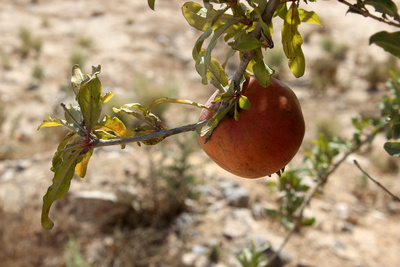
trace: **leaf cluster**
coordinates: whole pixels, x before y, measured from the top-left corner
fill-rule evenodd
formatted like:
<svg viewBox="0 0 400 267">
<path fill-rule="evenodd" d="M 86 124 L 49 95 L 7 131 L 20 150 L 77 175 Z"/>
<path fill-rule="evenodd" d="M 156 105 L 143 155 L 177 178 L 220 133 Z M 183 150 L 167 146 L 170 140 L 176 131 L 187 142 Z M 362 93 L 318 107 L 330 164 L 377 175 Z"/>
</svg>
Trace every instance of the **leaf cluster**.
<svg viewBox="0 0 400 267">
<path fill-rule="evenodd" d="M 279 18 L 283 20 L 282 35 L 283 48 L 288 61 L 289 67 L 296 77 L 301 77 L 305 70 L 305 59 L 301 47 L 303 40 L 298 29 L 302 22 L 311 23 L 321 25 L 320 19 L 316 13 L 298 8 L 298 4 L 294 2 L 280 2 L 274 8 L 270 16 L 266 16 L 269 10 L 267 1 L 255 0 L 247 0 L 245 4 L 238 0 L 232 1 L 203 1 L 203 5 L 195 2 L 186 2 L 182 7 L 182 12 L 189 25 L 202 32 L 195 43 L 192 52 L 192 56 L 195 62 L 195 67 L 205 85 L 210 83 L 222 93 L 217 97 L 226 103 L 221 106 L 213 118 L 201 130 L 201 136 L 211 133 L 225 115 L 232 110 L 236 120 L 238 119 L 241 109 L 249 109 L 251 103 L 240 93 L 246 76 L 253 75 L 264 88 L 270 84 L 270 78 L 274 71 L 264 60 L 264 50 L 268 48 L 274 48 L 274 43 L 272 38 L 273 28 L 272 18 Z M 225 71 L 225 67 L 229 61 L 236 53 L 245 64 L 243 68 L 239 67 L 231 83 Z M 221 38 L 229 46 L 223 63 L 212 57 L 213 51 Z"/>
<path fill-rule="evenodd" d="M 165 103 L 173 103 L 190 105 L 200 108 L 207 108 L 203 105 L 189 100 L 174 99 L 166 97 L 154 100 L 148 108 L 139 103 L 124 104 L 119 108 L 113 108 L 114 113 L 123 112 L 142 122 L 134 128 L 128 128 L 119 118 L 106 115 L 100 120 L 102 107 L 113 97 L 113 91 L 102 95 L 102 86 L 99 77 L 101 66 L 92 66 L 92 73 L 84 75 L 80 69 L 79 65 L 74 65 L 72 71 L 71 86 L 76 96 L 77 105 L 62 105 L 65 112 L 64 119 L 58 119 L 47 116 L 38 128 L 63 126 L 71 130 L 61 141 L 53 157 L 51 169 L 54 173 L 52 184 L 43 198 L 42 219 L 42 227 L 49 229 L 53 227 L 53 223 L 48 216 L 53 202 L 61 198 L 68 192 L 74 173 L 79 177 L 85 177 L 88 164 L 95 147 L 110 145 L 104 142 L 115 140 L 123 149 L 128 142 L 137 142 L 137 144 L 154 145 L 162 141 L 165 136 L 149 137 L 153 134 L 165 130 L 161 120 L 149 110 L 156 106 Z M 137 141 L 133 138 L 147 136 Z M 195 130 L 196 128 L 185 127 L 189 130 Z M 180 133 L 172 131 L 169 135 Z"/>
<path fill-rule="evenodd" d="M 240 267 L 260 267 L 267 266 L 268 262 L 268 261 L 262 254 L 263 251 L 267 250 L 270 246 L 268 243 L 257 249 L 253 241 L 251 241 L 250 248 L 244 248 L 236 258 Z"/>
</svg>

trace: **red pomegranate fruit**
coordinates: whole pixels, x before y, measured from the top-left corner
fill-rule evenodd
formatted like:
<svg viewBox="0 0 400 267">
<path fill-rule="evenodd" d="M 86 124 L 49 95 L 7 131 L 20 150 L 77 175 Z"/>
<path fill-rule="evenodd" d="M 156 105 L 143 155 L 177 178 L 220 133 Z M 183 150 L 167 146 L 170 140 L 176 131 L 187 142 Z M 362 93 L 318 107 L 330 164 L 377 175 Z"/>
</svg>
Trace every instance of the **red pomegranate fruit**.
<svg viewBox="0 0 400 267">
<path fill-rule="evenodd" d="M 241 110 L 238 121 L 231 115 L 226 115 L 214 130 L 208 142 L 204 143 L 205 137 L 198 136 L 201 147 L 210 158 L 222 168 L 235 175 L 247 178 L 258 178 L 280 172 L 292 159 L 300 148 L 305 132 L 305 124 L 300 104 L 293 91 L 279 80 L 272 78 L 268 87 L 262 87 L 254 76 L 248 76 L 243 87 L 242 94 L 247 97 L 251 105 L 250 110 Z M 209 119 L 217 112 L 203 109 L 200 115 L 199 122 Z M 205 104 L 214 108 L 219 108 L 220 102 L 211 103 L 219 92 L 218 89 Z"/>
</svg>

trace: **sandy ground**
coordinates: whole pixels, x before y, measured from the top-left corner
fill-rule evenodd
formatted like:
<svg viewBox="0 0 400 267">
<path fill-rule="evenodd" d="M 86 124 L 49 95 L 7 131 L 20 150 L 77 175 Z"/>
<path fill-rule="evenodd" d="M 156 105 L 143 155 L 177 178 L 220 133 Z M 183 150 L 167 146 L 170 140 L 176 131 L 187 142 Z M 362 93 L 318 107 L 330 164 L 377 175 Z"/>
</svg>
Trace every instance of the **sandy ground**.
<svg viewBox="0 0 400 267">
<path fill-rule="evenodd" d="M 56 145 L 65 132 L 46 130 L 36 132 L 37 127 L 46 115 L 59 117 L 63 114 L 58 104 L 74 102 L 72 92 L 68 90 L 72 53 L 81 51 L 88 60 L 83 70 L 90 73 L 90 65 L 102 64 L 101 78 L 104 91 L 115 91 L 115 105 L 138 101 L 138 86 L 150 91 L 171 84 L 174 90 L 166 91 L 174 96 L 205 103 L 213 89 L 209 86 L 203 86 L 195 70 L 191 55 L 192 46 L 199 33 L 189 27 L 179 11 L 183 1 L 171 0 L 157 0 L 155 13 L 148 8 L 146 1 L 41 1 L 4 1 L 0 2 L 0 51 L 4 60 L 0 69 L 1 146 L 0 177 L 0 198 L 2 206 L 1 238 L 4 248 L 0 258 L 5 263 L 13 262 L 18 266 L 32 266 L 36 263 L 57 267 L 59 261 L 53 259 L 62 258 L 62 243 L 50 256 L 43 250 L 37 258 L 23 256 L 24 240 L 36 240 L 54 237 L 56 232 L 67 238 L 63 227 L 48 235 L 40 228 L 40 214 L 41 198 L 53 178 L 49 168 Z M 286 266 L 397 266 L 400 248 L 399 205 L 393 202 L 377 187 L 369 183 L 363 184 L 361 174 L 350 161 L 355 158 L 375 177 L 399 195 L 400 185 L 398 169 L 385 169 L 385 164 L 391 160 L 382 150 L 383 138 L 379 138 L 367 153 L 355 156 L 342 165 L 331 177 L 322 194 L 313 200 L 308 212 L 317 217 L 317 224 L 294 235 L 285 248 L 284 255 L 289 261 Z M 371 93 L 363 76 L 370 66 L 386 60 L 386 55 L 379 47 L 367 45 L 369 36 L 380 30 L 396 30 L 358 15 L 346 14 L 346 7 L 333 0 L 309 4 L 306 9 L 318 11 L 324 25 L 323 29 L 314 25 L 302 25 L 300 31 L 309 36 L 304 51 L 309 67 L 305 76 L 297 81 L 291 74 L 284 73 L 285 82 L 291 86 L 301 101 L 307 124 L 306 143 L 318 135 L 317 122 L 323 121 L 335 126 L 335 132 L 346 137 L 352 134 L 350 117 L 359 113 L 376 113 L 379 97 L 388 91 L 381 84 L 377 92 Z M 235 223 L 235 208 L 227 207 L 202 214 L 200 222 L 188 230 L 195 233 L 185 245 L 188 252 L 195 244 L 204 244 L 213 239 L 219 240 L 223 253 L 223 263 L 231 267 L 233 257 L 243 246 L 243 240 L 252 236 L 257 236 L 272 243 L 275 249 L 282 243 L 287 233 L 280 224 L 267 218 L 251 221 L 248 236 L 228 241 L 223 234 L 226 224 Z M 70 191 L 93 190 L 107 190 L 125 181 L 124 171 L 135 161 L 139 161 L 146 155 L 132 146 L 122 152 L 116 148 L 101 151 L 93 157 L 87 177 L 82 181 L 74 181 Z M 338 80 L 344 91 L 333 84 L 317 95 L 308 85 L 313 75 L 309 68 L 322 56 L 320 42 L 324 36 L 330 36 L 339 44 L 347 45 L 349 49 L 346 59 L 338 68 Z M 250 203 L 259 202 L 266 206 L 274 205 L 277 197 L 268 194 L 264 179 L 254 181 L 244 180 L 222 171 L 212 163 L 207 163 L 199 175 L 235 181 L 250 192 Z M 172 108 L 167 111 L 166 119 L 170 127 L 196 121 L 199 110 Z M 34 38 L 42 38 L 41 52 L 31 50 L 26 58 L 21 57 L 21 41 L 17 34 L 25 27 Z M 32 78 L 34 66 L 42 66 L 44 73 L 43 80 Z M 198 151 L 192 160 L 204 162 L 205 156 Z M 84 38 L 90 38 L 92 45 L 85 47 L 81 44 Z M 279 42 L 279 35 L 275 35 L 275 43 Z M 146 82 L 136 82 L 144 77 Z M 217 53 L 225 51 L 222 46 Z M 295 161 L 301 159 L 301 153 Z"/>
</svg>

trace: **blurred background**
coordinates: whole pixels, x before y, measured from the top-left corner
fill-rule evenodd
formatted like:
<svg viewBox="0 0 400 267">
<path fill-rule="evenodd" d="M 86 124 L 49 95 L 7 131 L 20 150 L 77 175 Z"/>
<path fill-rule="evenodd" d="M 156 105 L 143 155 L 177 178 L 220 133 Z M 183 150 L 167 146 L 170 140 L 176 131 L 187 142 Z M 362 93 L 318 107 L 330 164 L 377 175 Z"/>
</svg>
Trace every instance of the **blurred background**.
<svg viewBox="0 0 400 267">
<path fill-rule="evenodd" d="M 61 118 L 64 113 L 59 103 L 74 103 L 74 95 L 70 85 L 71 67 L 78 63 L 84 73 L 91 73 L 91 65 L 102 65 L 101 79 L 104 92 L 113 91 L 115 95 L 103 110 L 104 115 L 119 116 L 128 126 L 136 123 L 130 118 L 113 112 L 111 107 L 133 102 L 149 105 L 156 98 L 168 96 L 205 103 L 214 90 L 211 86 L 204 86 L 195 70 L 191 50 L 199 34 L 186 23 L 180 9 L 184 1 L 172 0 L 156 0 L 156 11 L 152 11 L 145 1 L 116 0 L 112 1 L 36 0 L 1 0 L 0 6 L 0 172 L 0 266 L 241 266 L 236 259 L 252 242 L 258 247 L 267 244 L 263 251 L 264 256 L 277 250 L 289 232 L 278 221 L 266 216 L 265 210 L 279 208 L 280 194 L 267 186 L 278 177 L 247 180 L 229 174 L 212 163 L 200 149 L 195 132 L 172 137 L 153 147 L 129 145 L 122 151 L 118 146 L 97 149 L 92 158 L 85 179 L 73 178 L 69 194 L 53 205 L 50 216 L 56 224 L 51 231 L 40 228 L 41 199 L 52 182 L 51 159 L 59 142 L 67 132 L 60 127 L 35 131 L 46 116 Z M 322 1 L 300 6 L 318 12 L 324 26 L 301 25 L 307 67 L 305 76 L 297 80 L 291 75 L 280 44 L 280 23 L 276 23 L 274 39 L 276 48 L 266 53 L 265 58 L 278 77 L 292 88 L 301 102 L 307 126 L 303 148 L 311 148 L 311 142 L 323 133 L 329 138 L 339 135 L 345 138 L 352 138 L 351 117 L 358 114 L 379 115 L 378 103 L 389 91 L 385 84 L 391 68 L 398 68 L 398 62 L 378 47 L 368 45 L 368 37 L 381 30 L 395 31 L 390 27 L 355 14 L 346 14 L 347 8 L 335 1 Z M 384 138 L 379 135 L 376 141 L 359 154 L 353 156 L 334 173 L 323 191 L 306 211 L 307 215 L 316 218 L 316 224 L 295 234 L 272 266 L 396 266 L 400 249 L 400 208 L 354 166 L 351 160 L 356 159 L 374 176 L 396 194 L 400 195 L 399 163 L 383 151 Z M 155 111 L 169 128 L 197 122 L 200 109 L 164 103 Z M 213 56 L 223 59 L 227 49 L 222 42 Z M 226 66 L 228 74 L 232 75 L 238 62 L 234 60 Z M 301 161 L 304 154 L 300 151 L 293 162 L 293 167 Z"/>
</svg>

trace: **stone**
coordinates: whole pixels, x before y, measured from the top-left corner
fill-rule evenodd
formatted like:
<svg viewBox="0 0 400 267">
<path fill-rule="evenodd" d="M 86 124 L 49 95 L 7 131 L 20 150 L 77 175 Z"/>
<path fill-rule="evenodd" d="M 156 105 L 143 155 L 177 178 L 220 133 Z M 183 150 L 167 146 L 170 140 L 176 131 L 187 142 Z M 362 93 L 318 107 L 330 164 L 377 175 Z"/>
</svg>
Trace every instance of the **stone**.
<svg viewBox="0 0 400 267">
<path fill-rule="evenodd" d="M 228 201 L 229 205 L 236 207 L 247 207 L 249 203 L 250 197 L 249 192 L 245 189 L 244 188 L 237 185 L 236 186 L 228 187 L 223 191 L 226 200 Z"/>
<path fill-rule="evenodd" d="M 244 237 L 248 231 L 248 226 L 247 228 L 244 224 L 236 222 L 237 221 L 229 221 L 227 222 L 223 229 L 223 235 L 228 238 L 230 239 L 241 238 L 239 237 Z"/>
</svg>

